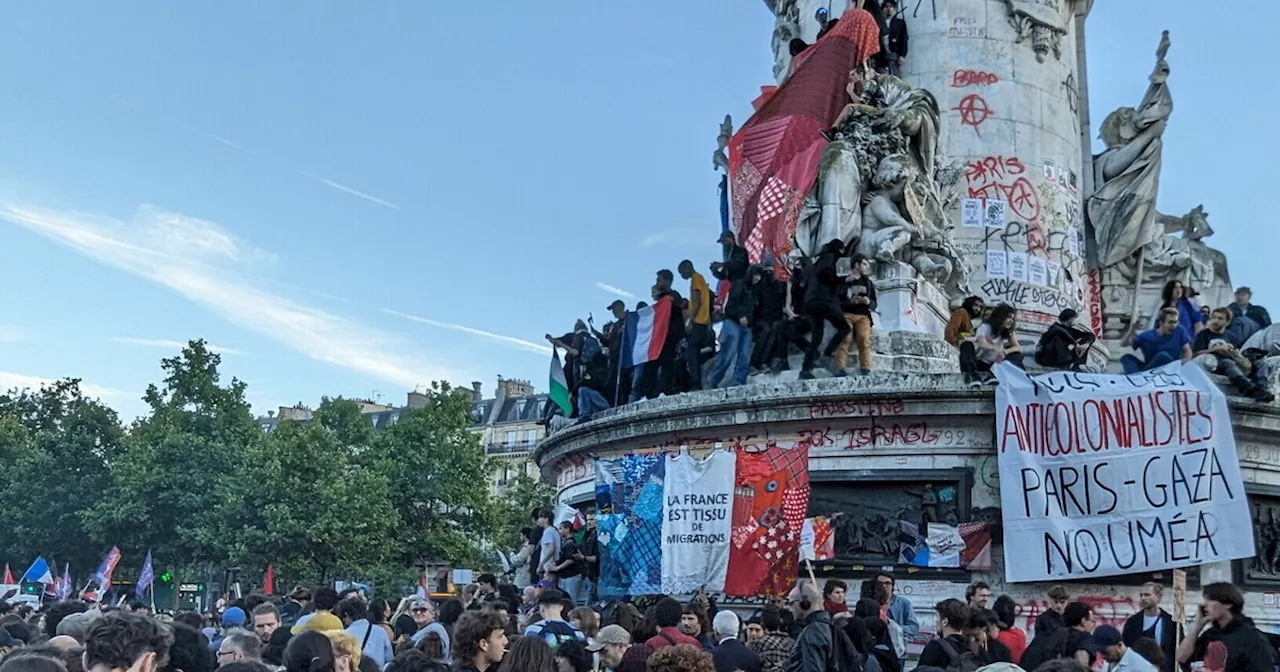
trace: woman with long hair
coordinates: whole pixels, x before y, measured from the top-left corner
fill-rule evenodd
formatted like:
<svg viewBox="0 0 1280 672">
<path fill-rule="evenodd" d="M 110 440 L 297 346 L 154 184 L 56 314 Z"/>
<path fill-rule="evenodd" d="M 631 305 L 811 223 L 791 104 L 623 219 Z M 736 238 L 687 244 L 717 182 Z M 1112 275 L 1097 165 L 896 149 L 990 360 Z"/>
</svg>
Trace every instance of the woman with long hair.
<svg viewBox="0 0 1280 672">
<path fill-rule="evenodd" d="M 1024 368 L 1022 349 L 1015 335 L 1016 309 L 1008 304 L 1001 303 L 993 309 L 990 317 L 977 329 L 976 340 L 977 356 L 980 361 L 986 364 L 988 368 L 995 363 L 1007 362 L 1019 368 Z"/>
<path fill-rule="evenodd" d="M 291 638 L 285 650 L 284 661 L 284 672 L 337 672 L 332 644 L 327 636 L 320 632 L 312 630 L 306 630 Z"/>
<path fill-rule="evenodd" d="M 1179 312 L 1179 326 L 1183 328 L 1189 338 L 1194 338 L 1196 334 L 1205 324 L 1206 318 L 1199 308 L 1190 298 L 1196 293 L 1192 288 L 1185 286 L 1178 280 L 1170 280 L 1163 287 L 1161 297 L 1162 302 L 1159 309 L 1174 308 Z M 1160 310 L 1157 310 L 1153 328 L 1158 327 L 1160 318 Z"/>
<path fill-rule="evenodd" d="M 557 663 L 554 652 L 542 637 L 519 637 L 513 641 L 502 661 L 498 672 L 557 672 Z"/>
<path fill-rule="evenodd" d="M 999 630 L 995 638 L 1005 645 L 1010 651 L 1013 664 L 1019 664 L 1023 653 L 1027 647 L 1027 636 L 1025 631 L 1015 625 L 1017 608 L 1015 601 L 1009 595 L 1001 595 L 994 601 L 993 608 Z"/>
<path fill-rule="evenodd" d="M 389 620 L 392 612 L 390 604 L 384 599 L 378 598 L 369 602 L 367 617 L 370 623 L 383 629 L 391 641 L 395 640 L 393 630 L 389 624 Z"/>
</svg>

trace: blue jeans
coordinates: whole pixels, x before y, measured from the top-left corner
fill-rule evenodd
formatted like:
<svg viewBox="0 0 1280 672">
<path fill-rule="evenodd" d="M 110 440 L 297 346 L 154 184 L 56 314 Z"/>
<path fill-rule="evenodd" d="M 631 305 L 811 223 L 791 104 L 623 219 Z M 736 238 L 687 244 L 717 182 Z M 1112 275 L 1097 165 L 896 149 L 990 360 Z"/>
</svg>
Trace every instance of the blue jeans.
<svg viewBox="0 0 1280 672">
<path fill-rule="evenodd" d="M 596 412 L 608 409 L 610 407 L 607 401 L 600 392 L 594 389 L 583 386 L 578 389 L 577 396 L 577 407 L 580 419 L 587 420 Z"/>
<path fill-rule="evenodd" d="M 723 343 L 707 379 L 708 388 L 716 388 L 732 365 L 734 371 L 733 385 L 741 385 L 746 382 L 752 349 L 752 334 L 750 329 L 733 320 L 726 319 L 722 324 Z"/>
<path fill-rule="evenodd" d="M 578 576 L 558 579 L 559 589 L 565 592 L 571 602 L 576 605 L 580 604 L 584 578 L 583 574 Z"/>
<path fill-rule="evenodd" d="M 1151 362 L 1145 362 L 1131 354 L 1123 355 L 1120 360 L 1122 366 L 1125 374 L 1132 374 L 1160 367 L 1178 360 L 1174 356 L 1167 352 L 1160 352 L 1155 356 Z"/>
<path fill-rule="evenodd" d="M 628 401 L 631 403 L 637 402 L 640 398 L 644 396 L 644 391 L 643 380 L 646 363 L 641 363 L 634 366 L 632 370 L 632 381 L 630 397 Z"/>
</svg>

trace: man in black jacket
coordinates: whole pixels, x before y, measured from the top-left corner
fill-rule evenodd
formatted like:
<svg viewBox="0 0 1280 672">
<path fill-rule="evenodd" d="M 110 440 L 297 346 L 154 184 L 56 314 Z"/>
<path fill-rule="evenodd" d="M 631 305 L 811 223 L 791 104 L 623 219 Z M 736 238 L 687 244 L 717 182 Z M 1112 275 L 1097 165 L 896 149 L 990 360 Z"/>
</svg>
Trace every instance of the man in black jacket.
<svg viewBox="0 0 1280 672">
<path fill-rule="evenodd" d="M 763 269 L 761 281 L 756 287 L 757 303 L 752 327 L 753 339 L 753 349 L 751 361 L 752 371 L 761 371 L 773 365 L 776 360 L 784 358 L 786 354 L 786 343 L 782 329 L 785 322 L 785 310 L 787 298 L 787 284 L 776 280 L 772 266 L 765 265 Z M 781 344 L 781 354 L 779 354 L 779 344 Z"/>
<path fill-rule="evenodd" d="M 719 239 L 723 250 L 723 262 L 712 262 L 711 269 L 714 277 L 732 282 L 745 277 L 749 266 L 749 257 L 746 249 L 738 245 L 733 234 L 727 231 L 722 233 Z"/>
<path fill-rule="evenodd" d="M 1170 614 L 1160 607 L 1163 592 L 1163 588 L 1159 583 L 1149 582 L 1141 585 L 1140 600 L 1142 610 L 1125 621 L 1122 633 L 1124 645 L 1131 647 L 1140 637 L 1149 637 L 1159 645 L 1165 657 L 1163 672 L 1173 672 L 1176 666 L 1175 657 L 1177 644 L 1181 638 L 1180 628 L 1175 625 Z"/>
<path fill-rule="evenodd" d="M 808 346 L 800 375 L 800 379 L 813 379 L 812 369 L 818 362 L 818 352 L 826 323 L 830 323 L 835 329 L 835 333 L 823 352 L 822 366 L 830 366 L 831 356 L 851 331 L 841 312 L 837 294 L 842 283 L 836 271 L 837 261 L 843 250 L 843 243 L 837 239 L 829 242 L 824 246 L 818 258 L 808 270 L 803 280 L 805 286 L 803 311 L 810 324 Z"/>
<path fill-rule="evenodd" d="M 717 644 L 711 651 L 717 672 L 761 672 L 763 664 L 760 655 L 748 647 L 738 639 L 740 620 L 736 613 L 730 610 L 722 610 L 717 613 L 713 621 L 714 634 Z"/>
<path fill-rule="evenodd" d="M 821 594 L 816 586 L 806 581 L 800 581 L 788 596 L 788 602 L 798 624 L 802 624 L 802 629 L 797 639 L 786 668 L 787 672 L 826 672 L 832 653 L 832 624 L 830 616 L 825 610 Z"/>
<path fill-rule="evenodd" d="M 746 384 L 752 348 L 751 320 L 755 313 L 757 302 L 757 288 L 764 273 L 760 267 L 752 266 L 745 279 L 732 283 L 724 309 L 724 319 L 721 324 L 722 345 L 707 378 L 707 387 L 715 389 L 732 366 L 734 374 L 732 386 Z"/>
<path fill-rule="evenodd" d="M 858 350 L 860 371 L 864 375 L 870 372 L 872 345 L 871 339 L 873 322 L 872 315 L 877 306 L 875 285 L 869 276 L 870 272 L 870 261 L 859 252 L 852 257 L 852 274 L 845 284 L 841 307 L 846 322 L 850 329 L 850 334 L 839 345 L 835 354 L 834 363 L 837 375 L 843 375 L 848 363 L 851 347 L 856 344 Z"/>
<path fill-rule="evenodd" d="M 1227 672 L 1274 672 L 1275 651 L 1264 637 L 1243 614 L 1244 597 L 1239 588 L 1229 582 L 1207 584 L 1202 588 L 1203 602 L 1188 636 L 1178 645 L 1176 657 L 1178 663 L 1187 664 L 1204 661 L 1206 670 L 1223 670 Z"/>
<path fill-rule="evenodd" d="M 1050 326 L 1041 337 L 1036 351 L 1035 360 L 1042 366 L 1053 368 L 1065 368 L 1079 371 L 1087 362 L 1087 354 L 1091 346 L 1096 340 L 1096 336 L 1090 332 L 1075 325 L 1075 321 L 1078 315 L 1076 311 L 1068 308 L 1061 312 L 1057 321 Z"/>
<path fill-rule="evenodd" d="M 889 72 L 895 76 L 900 76 L 900 69 L 908 52 L 908 31 L 906 21 L 898 15 L 896 0 L 885 0 L 882 6 L 883 13 L 887 21 L 887 44 L 885 49 Z"/>
</svg>

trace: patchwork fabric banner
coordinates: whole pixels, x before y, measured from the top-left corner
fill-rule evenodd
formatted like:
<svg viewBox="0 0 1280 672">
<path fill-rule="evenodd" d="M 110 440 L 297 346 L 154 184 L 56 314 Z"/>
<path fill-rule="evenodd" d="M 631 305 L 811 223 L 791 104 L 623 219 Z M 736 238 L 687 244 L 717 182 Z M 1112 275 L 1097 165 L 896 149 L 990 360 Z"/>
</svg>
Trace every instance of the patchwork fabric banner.
<svg viewBox="0 0 1280 672">
<path fill-rule="evenodd" d="M 686 453 L 670 456 L 666 462 L 664 508 L 662 531 L 662 592 L 667 595 L 693 593 L 702 588 L 716 593 L 723 589 L 729 562 L 729 539 L 731 531 L 736 455 L 729 451 L 716 451 L 701 461 Z"/>
<path fill-rule="evenodd" d="M 824 515 L 811 518 L 805 518 L 803 525 L 801 535 L 800 556 L 801 560 L 819 561 L 833 559 L 835 555 L 834 550 L 834 531 L 828 519 Z"/>
<path fill-rule="evenodd" d="M 596 486 L 598 539 L 600 551 L 600 577 L 598 591 L 601 598 L 618 598 L 630 595 L 662 593 L 662 558 L 663 496 L 666 458 L 661 455 L 628 455 L 614 459 L 600 459 L 596 461 Z"/>
<path fill-rule="evenodd" d="M 800 538 L 809 502 L 808 448 L 772 448 L 764 452 L 738 454 L 735 479 L 733 521 L 729 565 L 724 591 L 728 596 L 785 595 L 794 587 L 800 568 Z"/>
</svg>

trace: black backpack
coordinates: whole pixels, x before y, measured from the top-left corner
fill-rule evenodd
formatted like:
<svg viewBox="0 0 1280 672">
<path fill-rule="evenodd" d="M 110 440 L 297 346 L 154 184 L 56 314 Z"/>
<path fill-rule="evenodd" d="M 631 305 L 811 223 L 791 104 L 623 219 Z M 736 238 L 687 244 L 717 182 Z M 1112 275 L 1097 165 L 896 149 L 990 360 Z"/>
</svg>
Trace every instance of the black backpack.
<svg viewBox="0 0 1280 672">
<path fill-rule="evenodd" d="M 949 664 L 945 667 L 946 672 L 974 672 L 985 665 L 977 655 L 967 648 L 961 650 L 956 648 L 954 644 L 943 637 L 939 637 L 937 641 L 949 657 Z"/>
<path fill-rule="evenodd" d="M 857 650 L 847 633 L 840 627 L 833 624 L 831 627 L 832 645 L 827 667 L 827 672 L 863 672 L 865 667 L 865 656 Z"/>
<path fill-rule="evenodd" d="M 1060 628 L 1050 633 L 1034 637 L 1025 650 L 1019 662 L 1020 666 L 1027 665 L 1023 669 L 1033 670 L 1044 662 L 1066 656 L 1067 641 L 1069 633 L 1067 628 Z"/>
</svg>

